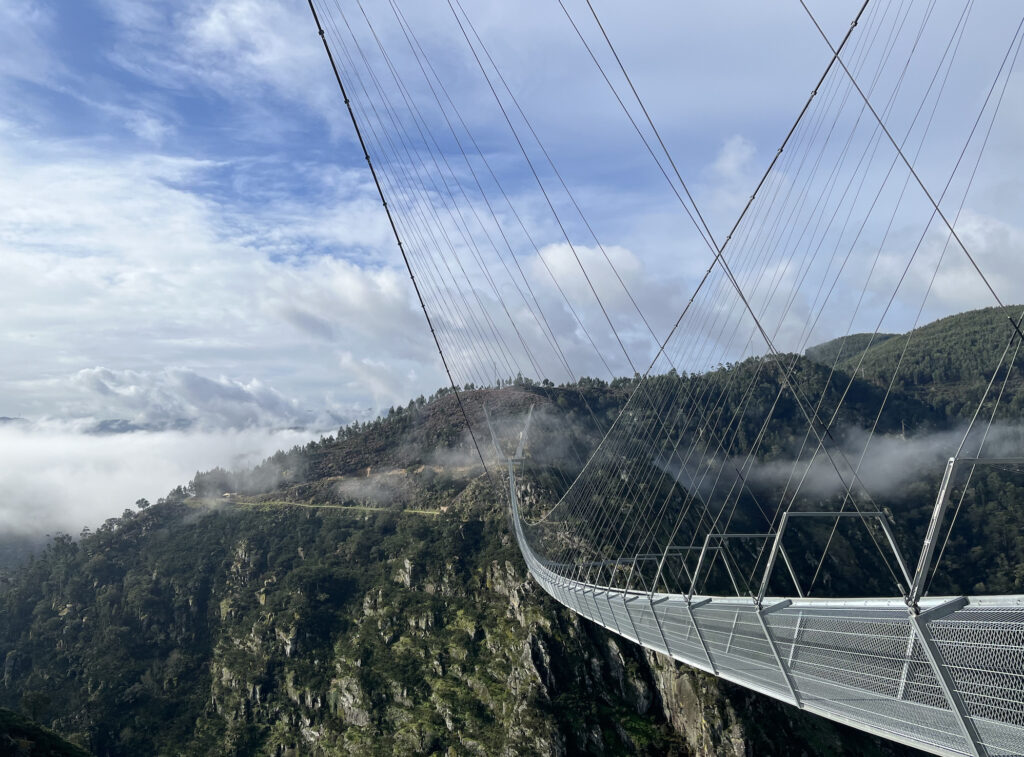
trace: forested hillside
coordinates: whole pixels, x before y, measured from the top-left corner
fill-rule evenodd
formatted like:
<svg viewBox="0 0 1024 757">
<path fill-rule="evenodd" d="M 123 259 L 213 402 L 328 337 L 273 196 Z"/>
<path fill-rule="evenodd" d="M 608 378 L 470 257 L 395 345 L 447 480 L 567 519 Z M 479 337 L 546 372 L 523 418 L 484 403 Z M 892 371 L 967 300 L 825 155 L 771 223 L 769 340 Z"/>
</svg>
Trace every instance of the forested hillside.
<svg viewBox="0 0 1024 757">
<path fill-rule="evenodd" d="M 0 753 L 8 757 L 89 757 L 86 751 L 13 711 L 0 707 Z M 41 704 L 35 701 L 35 705 Z"/>
<path fill-rule="evenodd" d="M 201 472 L 154 505 L 145 504 L 76 539 L 64 535 L 0 585 L 0 648 L 4 657 L 0 705 L 23 711 L 99 756 L 203 754 L 273 755 L 342 754 L 896 754 L 908 751 L 695 672 L 607 633 L 554 603 L 530 581 L 509 529 L 504 497 L 484 472 L 453 395 L 443 390 L 369 422 L 273 456 L 252 470 Z M 536 483 L 556 491 L 596 440 L 590 420 L 615 418 L 636 382 L 626 378 L 609 384 L 589 379 L 567 388 L 519 380 L 499 389 L 466 389 L 461 398 L 479 430 L 485 403 L 499 426 L 537 407 L 535 434 L 549 442 L 530 452 Z M 956 591 L 1024 592 L 1024 485 L 1009 472 L 978 475 L 964 493 L 963 514 L 944 557 L 943 581 Z M 972 386 L 983 373 L 973 357 L 957 355 L 985 312 L 919 329 L 930 354 L 947 354 L 953 369 L 894 390 L 877 433 L 902 441 L 955 431 L 961 421 L 947 400 L 950 380 Z M 862 379 L 795 355 L 787 380 L 831 404 L 846 390 L 842 426 L 867 428 L 884 387 L 878 380 L 900 337 L 866 349 Z M 902 544 L 920 543 L 942 468 L 936 466 L 886 500 Z M 656 382 L 700 382 L 703 390 L 723 393 L 729 381 L 754 379 L 750 418 L 738 432 L 757 434 L 757 410 L 778 395 L 778 379 L 749 361 L 700 376 L 662 375 Z M 764 446 L 766 459 L 788 455 L 802 423 L 796 408 L 781 400 Z M 1008 390 L 1006 409 L 1020 410 L 1016 382 Z M 855 555 L 859 544 L 851 539 L 839 553 Z"/>
<path fill-rule="evenodd" d="M 692 754 L 891 754 L 899 750 L 659 658 L 582 621 L 547 598 L 525 575 L 501 505 L 477 470 L 447 477 L 445 511 L 414 499 L 412 508 L 312 507 L 279 504 L 212 503 L 176 495 L 79 540 L 59 539 L 8 586 L 3 598 L 4 683 L 0 696 L 11 708 L 33 704 L 42 720 L 99 755 L 180 754 Z"/>
<path fill-rule="evenodd" d="M 830 366 L 834 363 L 845 373 L 864 378 L 881 386 L 888 386 L 893 374 L 897 377 L 896 388 L 916 398 L 923 399 L 952 419 L 969 417 L 977 405 L 1003 352 L 1015 331 L 1015 323 L 1024 312 L 1024 306 L 1012 306 L 1007 308 L 987 308 L 947 317 L 918 328 L 907 334 L 856 334 L 806 350 L 807 358 Z M 1024 415 L 1024 396 L 1019 368 L 1010 376 L 1007 414 L 1018 418 Z"/>
</svg>

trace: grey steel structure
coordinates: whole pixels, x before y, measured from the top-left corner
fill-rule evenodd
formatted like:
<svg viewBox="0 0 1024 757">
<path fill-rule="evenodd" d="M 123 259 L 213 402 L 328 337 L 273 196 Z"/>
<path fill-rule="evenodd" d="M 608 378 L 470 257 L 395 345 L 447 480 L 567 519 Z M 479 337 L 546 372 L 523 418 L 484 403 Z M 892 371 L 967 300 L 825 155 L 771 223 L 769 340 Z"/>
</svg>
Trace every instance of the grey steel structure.
<svg viewBox="0 0 1024 757">
<path fill-rule="evenodd" d="M 534 553 L 520 517 L 516 477 L 517 458 L 507 458 L 512 526 L 531 575 L 555 600 L 613 632 L 697 668 L 814 713 L 940 755 L 1024 755 L 1024 596 L 948 597 L 919 598 L 920 577 L 930 564 L 935 535 L 948 505 L 948 482 L 959 461 L 950 460 L 918 568 L 907 597 L 872 599 L 820 599 L 801 597 L 732 597 L 650 593 L 585 583 L 563 575 L 558 566 Z M 773 554 L 780 549 L 783 525 L 774 536 Z M 707 540 L 703 551 L 713 548 Z"/>
</svg>

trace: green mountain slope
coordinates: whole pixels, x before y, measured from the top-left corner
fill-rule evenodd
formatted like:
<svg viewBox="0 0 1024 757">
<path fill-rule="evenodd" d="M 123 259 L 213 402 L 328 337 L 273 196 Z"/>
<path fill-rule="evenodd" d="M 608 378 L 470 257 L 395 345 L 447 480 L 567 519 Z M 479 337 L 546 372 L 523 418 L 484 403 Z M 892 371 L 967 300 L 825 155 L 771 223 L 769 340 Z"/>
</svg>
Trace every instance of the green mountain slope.
<svg viewBox="0 0 1024 757">
<path fill-rule="evenodd" d="M 0 648 L 6 650 L 0 701 L 14 707 L 28 695 L 49 703 L 38 717 L 90 747 L 98 757 L 119 755 L 550 754 L 907 754 L 906 750 L 706 676 L 623 641 L 560 607 L 530 581 L 507 525 L 504 502 L 486 482 L 448 397 L 443 396 L 333 438 L 282 454 L 255 475 L 276 484 L 259 495 L 255 478 L 213 471 L 196 482 L 137 514 L 113 520 L 79 542 L 61 537 L 38 559 L 15 575 L 0 598 Z M 540 395 L 516 390 L 471 396 L 471 404 L 520 408 Z M 598 408 L 615 405 L 615 387 L 588 386 Z M 551 403 L 571 405 L 573 394 L 538 389 Z M 388 465 L 368 466 L 361 450 L 369 449 Z M 402 493 L 383 504 L 374 497 L 381 491 Z"/>
<path fill-rule="evenodd" d="M 871 334 L 855 334 L 847 337 L 845 347 L 841 338 L 806 350 L 807 358 L 830 366 L 841 348 L 842 353 L 837 367 L 850 375 L 859 368 L 856 374 L 884 388 L 896 372 L 895 387 L 910 396 L 926 401 L 951 419 L 970 417 L 981 398 L 1003 351 L 1015 330 L 1008 317 L 1018 320 L 1024 308 L 1018 305 L 1005 308 L 986 308 L 943 318 L 902 335 L 878 334 L 867 348 Z M 1020 370 L 1011 373 L 1005 399 L 1007 416 L 1018 417 L 1024 416 L 1024 395 Z"/>
<path fill-rule="evenodd" d="M 876 347 L 889 339 L 899 336 L 898 334 L 881 333 L 877 334 L 863 333 L 857 333 L 831 340 L 807 349 L 804 354 L 810 360 L 830 367 L 834 364 L 841 362 L 845 365 L 851 360 L 856 361 L 864 351 L 870 347 Z"/>
<path fill-rule="evenodd" d="M 8 757 L 89 757 L 89 752 L 69 742 L 47 729 L 11 710 L 0 708 L 0 753 Z"/>
</svg>

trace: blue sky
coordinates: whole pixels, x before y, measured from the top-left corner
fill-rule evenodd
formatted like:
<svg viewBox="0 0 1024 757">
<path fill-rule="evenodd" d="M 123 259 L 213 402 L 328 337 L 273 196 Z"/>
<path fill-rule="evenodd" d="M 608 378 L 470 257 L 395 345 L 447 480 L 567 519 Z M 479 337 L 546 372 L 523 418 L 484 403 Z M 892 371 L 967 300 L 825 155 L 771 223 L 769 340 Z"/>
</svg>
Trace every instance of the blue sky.
<svg viewBox="0 0 1024 757">
<path fill-rule="evenodd" d="M 251 459 L 315 431 L 326 431 L 444 385 L 444 376 L 359 152 L 305 1 L 214 0 L 136 3 L 129 0 L 86 0 L 56 3 L 8 0 L 0 6 L 0 293 L 0 416 L 23 417 L 59 436 L 78 467 L 54 469 L 47 460 L 20 458 L 21 507 L 41 498 L 68 501 L 82 472 L 140 466 L 127 445 L 104 451 L 79 433 L 100 419 L 119 418 L 150 429 L 148 452 L 175 461 L 155 482 L 125 478 L 114 513 L 137 496 L 158 496 L 197 468 Z M 692 7 L 676 3 L 596 4 L 654 117 L 715 229 L 723 235 L 830 56 L 798 5 L 735 1 Z M 708 259 L 642 153 L 556 3 L 465 4 L 543 137 L 636 291 L 651 293 L 652 320 L 663 330 Z M 536 206 L 525 171 L 510 157 L 504 132 L 442 2 L 401 5 L 459 98 L 480 141 L 504 164 L 526 210 Z M 993 248 L 989 263 L 1008 289 L 1019 247 L 1019 180 L 1010 160 L 994 161 L 977 189 L 977 239 Z M 991 151 L 1014 156 L 1024 116 L 1020 82 L 1014 79 Z M 832 39 L 844 32 L 859 3 L 812 3 Z M 994 30 L 1010 5 L 993 3 L 978 13 Z M 25 449 L 24 430 L 5 430 L 0 449 Z M 537 212 L 537 234 L 557 252 L 557 235 Z M 951 295 L 936 314 L 975 304 Z M 389 44 L 398 42 L 397 31 L 381 27 Z M 580 373 L 599 371 L 581 356 Z M 586 5 L 568 4 L 581 19 Z"/>
</svg>

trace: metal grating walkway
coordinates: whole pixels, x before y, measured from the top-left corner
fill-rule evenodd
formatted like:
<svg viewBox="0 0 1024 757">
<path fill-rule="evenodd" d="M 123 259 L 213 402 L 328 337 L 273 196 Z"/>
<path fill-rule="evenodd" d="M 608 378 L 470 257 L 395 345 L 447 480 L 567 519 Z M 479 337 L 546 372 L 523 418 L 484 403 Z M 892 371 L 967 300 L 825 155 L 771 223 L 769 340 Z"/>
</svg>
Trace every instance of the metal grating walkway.
<svg viewBox="0 0 1024 757">
<path fill-rule="evenodd" d="M 590 585 L 562 577 L 534 553 L 524 535 L 518 509 L 514 464 L 509 460 L 512 519 L 518 542 L 533 578 L 557 601 L 617 634 L 690 665 L 830 719 L 937 754 L 950 755 L 1024 755 L 1024 596 L 921 599 L 919 616 L 912 616 L 903 599 L 855 599 L 765 598 L 760 608 L 751 599 L 643 593 Z"/>
</svg>

